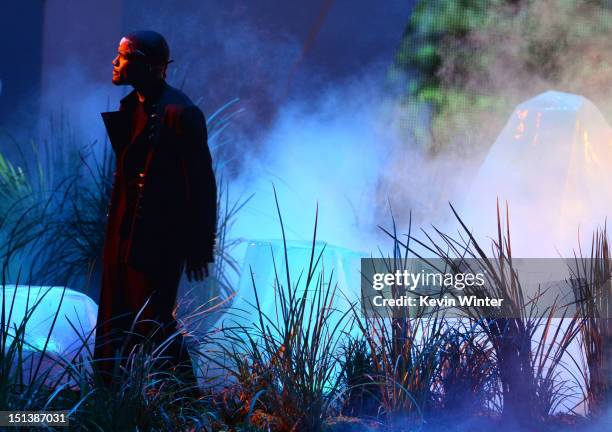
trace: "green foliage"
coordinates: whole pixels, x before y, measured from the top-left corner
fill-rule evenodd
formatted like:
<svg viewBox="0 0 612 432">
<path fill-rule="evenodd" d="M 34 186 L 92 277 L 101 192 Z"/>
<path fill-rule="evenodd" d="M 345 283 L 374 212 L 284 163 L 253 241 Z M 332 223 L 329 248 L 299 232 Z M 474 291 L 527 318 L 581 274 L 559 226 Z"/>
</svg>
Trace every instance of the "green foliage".
<svg viewBox="0 0 612 432">
<path fill-rule="evenodd" d="M 28 182 L 25 174 L 20 167 L 16 167 L 8 160 L 6 160 L 4 156 L 0 154 L 0 192 L 1 202 L 5 205 L 33 192 Z"/>
<path fill-rule="evenodd" d="M 415 133 L 417 144 L 435 154 L 446 152 L 465 155 L 479 155 L 491 145 L 515 105 L 540 93 L 551 89 L 580 94 L 592 100 L 606 114 L 612 114 L 611 94 L 608 84 L 612 77 L 612 45 L 608 36 L 612 28 L 612 10 L 609 2 L 569 0 L 532 0 L 458 1 L 436 0 L 419 2 L 408 24 L 391 73 L 391 77 L 409 76 L 403 100 L 413 128 L 424 129 Z M 422 115 L 425 105 L 432 109 L 431 124 L 423 120 Z"/>
<path fill-rule="evenodd" d="M 435 153 L 445 150 L 456 138 L 457 130 L 470 134 L 473 118 L 465 113 L 475 109 L 479 111 L 506 108 L 505 101 L 492 95 L 467 92 L 460 84 L 447 82 L 444 76 L 440 76 L 440 72 L 447 62 L 447 47 L 452 46 L 454 55 L 460 56 L 465 53 L 465 61 L 468 69 L 478 67 L 475 63 L 482 62 L 482 67 L 486 67 L 486 57 L 477 56 L 462 44 L 473 30 L 495 24 L 489 10 L 502 5 L 503 1 L 466 0 L 456 1 L 437 0 L 419 2 L 410 18 L 400 46 L 397 52 L 391 75 L 396 76 L 407 72 L 410 77 L 407 84 L 405 105 L 427 105 L 433 108 L 431 129 L 427 127 L 422 120 L 411 120 L 412 127 L 420 130 L 413 133 L 418 145 Z M 408 113 L 409 119 L 415 114 L 420 117 L 420 109 L 408 108 L 413 114 Z"/>
<path fill-rule="evenodd" d="M 487 13 L 488 9 L 500 3 L 499 1 L 469 0 L 455 1 L 436 0 L 434 1 L 420 1 L 412 14 L 396 57 L 396 66 L 402 69 L 415 69 L 420 74 L 417 86 L 412 89 L 414 96 L 420 97 L 422 91 L 427 87 L 440 87 L 440 81 L 436 74 L 443 61 L 442 41 L 447 38 L 460 38 L 474 29 L 485 25 L 490 17 Z M 441 103 L 434 105 L 439 109 Z"/>
</svg>

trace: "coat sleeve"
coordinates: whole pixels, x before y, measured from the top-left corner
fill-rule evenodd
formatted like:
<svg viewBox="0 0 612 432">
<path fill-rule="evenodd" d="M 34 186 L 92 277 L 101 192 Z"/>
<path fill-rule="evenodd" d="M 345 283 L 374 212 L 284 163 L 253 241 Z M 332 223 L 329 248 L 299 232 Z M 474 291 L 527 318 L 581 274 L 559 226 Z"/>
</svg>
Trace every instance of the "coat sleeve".
<svg viewBox="0 0 612 432">
<path fill-rule="evenodd" d="M 186 254 L 187 260 L 197 263 L 213 263 L 217 221 L 217 189 L 210 150 L 208 146 L 206 124 L 204 116 L 200 109 L 195 106 L 184 108 L 180 118 L 181 152 L 181 161 L 187 196 L 187 212 L 186 219 L 188 224 L 186 244 L 187 249 Z"/>
</svg>

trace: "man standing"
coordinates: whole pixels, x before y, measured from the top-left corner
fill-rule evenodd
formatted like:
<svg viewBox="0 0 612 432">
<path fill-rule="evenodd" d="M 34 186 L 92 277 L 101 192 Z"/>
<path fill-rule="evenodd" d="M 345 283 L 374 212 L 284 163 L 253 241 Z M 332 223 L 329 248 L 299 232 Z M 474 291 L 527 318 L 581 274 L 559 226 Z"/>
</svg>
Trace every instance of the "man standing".
<svg viewBox="0 0 612 432">
<path fill-rule="evenodd" d="M 113 61 L 113 85 L 132 85 L 134 90 L 121 100 L 119 111 L 101 113 L 116 157 L 116 168 L 103 255 L 103 272 L 94 355 L 96 368 L 107 385 L 112 382 L 116 359 L 128 356 L 135 344 L 145 341 L 168 345 L 161 355 L 170 359 L 163 365 L 173 370 L 179 369 L 193 379 L 192 365 L 173 314 L 178 286 L 184 268 L 189 279 L 201 280 L 208 275 L 207 265 L 213 261 L 217 212 L 217 193 L 204 116 L 188 97 L 165 82 L 166 68 L 170 62 L 168 45 L 160 34 L 150 31 L 138 31 L 127 35 L 120 40 L 117 57 Z"/>
</svg>

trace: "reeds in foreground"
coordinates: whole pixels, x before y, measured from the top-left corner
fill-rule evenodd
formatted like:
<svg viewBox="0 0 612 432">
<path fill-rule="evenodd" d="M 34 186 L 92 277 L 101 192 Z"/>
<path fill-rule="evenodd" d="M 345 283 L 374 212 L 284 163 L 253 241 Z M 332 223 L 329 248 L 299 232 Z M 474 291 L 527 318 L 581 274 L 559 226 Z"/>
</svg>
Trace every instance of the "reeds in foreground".
<svg viewBox="0 0 612 432">
<path fill-rule="evenodd" d="M 167 358 L 166 350 L 174 335 L 154 346 L 152 338 L 146 335 L 127 352 L 113 360 L 117 366 L 110 386 L 102 384 L 94 371 L 89 342 L 93 339 L 93 331 L 86 334 L 79 330 L 78 323 L 70 323 L 80 343 L 68 352 L 58 353 L 50 349 L 51 336 L 55 322 L 66 317 L 60 316 L 61 300 L 57 310 L 50 318 L 52 323 L 42 347 L 30 345 L 27 332 L 29 321 L 47 293 L 43 292 L 26 306 L 27 312 L 22 320 L 16 323 L 12 316 L 15 297 L 7 296 L 3 285 L 2 310 L 0 322 L 0 410 L 21 411 L 67 411 L 72 430 L 95 431 L 184 431 L 191 430 L 212 431 L 213 415 L 209 398 L 203 396 L 180 376 L 163 365 Z M 27 285 L 19 288 L 27 290 Z M 66 430 L 62 426 L 56 430 Z"/>
<path fill-rule="evenodd" d="M 216 363 L 229 375 L 233 384 L 222 389 L 217 399 L 222 417 L 229 425 L 250 424 L 266 430 L 285 431 L 319 431 L 324 429 L 327 418 L 330 414 L 339 395 L 342 372 L 338 359 L 339 343 L 350 325 L 350 311 L 335 310 L 336 292 L 332 273 L 328 277 L 320 266 L 323 251 L 315 255 L 317 221 L 315 221 L 311 258 L 305 274 L 293 281 L 289 268 L 287 248 L 282 218 L 277 200 L 277 205 L 284 245 L 283 267 L 279 269 L 275 264 L 274 287 L 256 287 L 252 276 L 256 302 L 254 306 L 254 321 L 251 326 L 241 325 L 224 328 L 213 352 L 208 354 L 209 361 Z M 273 316 L 266 314 L 258 296 L 258 289 L 274 289 L 277 294 Z"/>
<path fill-rule="evenodd" d="M 610 406 L 610 335 L 605 307 L 609 307 L 609 295 L 594 290 L 609 281 L 608 243 L 605 234 L 596 234 L 591 255 L 598 258 L 591 267 L 582 267 L 575 280 L 590 282 L 575 285 L 579 314 L 566 317 L 558 304 L 537 311 L 539 297 L 527 298 L 513 263 L 509 228 L 504 231 L 498 211 L 498 237 L 487 255 L 459 218 L 463 230 L 458 240 L 438 231 L 436 239 L 426 234 L 429 244 L 416 239 L 410 231 L 404 243 L 392 229 L 393 256 L 385 261 L 390 272 L 403 267 L 415 241 L 443 261 L 447 271 L 462 272 L 468 264 L 488 271 L 487 283 L 477 295 L 504 298 L 508 307 L 501 316 L 488 316 L 489 311 L 473 306 L 464 318 L 449 318 L 442 309 L 402 316 L 362 316 L 358 308 L 336 309 L 337 291 L 332 272 L 321 267 L 323 251 L 315 253 L 318 221 L 315 217 L 312 253 L 298 279 L 290 272 L 283 220 L 276 200 L 285 248 L 283 257 L 274 257 L 274 287 L 253 287 L 256 299 L 251 312 L 252 323 L 221 328 L 197 343 L 209 364 L 215 364 L 219 373 L 195 393 L 176 375 L 157 367 L 164 356 L 164 344 L 153 348 L 146 339 L 117 362 L 115 386 L 101 386 L 91 371 L 90 335 L 80 335 L 82 346 L 68 358 L 55 358 L 44 348 L 29 347 L 25 338 L 26 319 L 21 325 L 11 326 L 11 299 L 3 295 L 0 361 L 0 404 L 10 410 L 69 410 L 71 422 L 83 430 L 104 430 L 305 431 L 340 430 L 339 413 L 355 417 L 350 430 L 402 430 L 480 430 L 497 426 L 501 430 L 544 430 L 555 422 L 554 415 L 565 407 L 572 413 L 578 377 L 562 378 L 575 361 L 568 347 L 574 342 L 581 342 L 585 360 L 583 371 L 584 398 L 591 417 L 596 418 Z M 259 302 L 261 289 L 274 289 L 277 295 L 274 311 L 268 314 Z M 40 355 L 28 361 L 28 352 Z M 475 418 L 484 422 L 469 423 Z"/>
<path fill-rule="evenodd" d="M 527 299 L 513 262 L 509 225 L 503 226 L 498 206 L 498 234 L 491 247 L 492 253 L 488 254 L 478 243 L 475 237 L 451 206 L 461 229 L 458 239 L 436 230 L 437 240 L 425 232 L 427 244 L 409 235 L 410 240 L 414 241 L 444 263 L 446 272 L 460 273 L 468 270 L 473 273 L 479 272 L 487 275 L 485 286 L 468 286 L 462 294 L 503 299 L 503 309 L 499 315 L 491 316 L 491 312 L 485 307 L 473 306 L 466 309 L 470 332 L 462 333 L 476 342 L 480 352 L 487 353 L 491 366 L 483 369 L 498 379 L 500 402 L 490 398 L 488 406 L 500 406 L 505 424 L 532 427 L 550 420 L 559 408 L 575 395 L 576 383 L 562 378 L 562 374 L 573 360 L 568 352 L 569 347 L 580 332 L 580 322 L 577 316 L 566 317 L 561 307 L 556 304 L 538 309 L 538 302 L 541 292 Z M 401 242 L 395 233 L 386 232 L 407 251 L 412 251 L 408 242 Z M 555 325 L 554 316 L 561 316 L 561 323 Z M 485 335 L 484 339 L 474 338 L 474 335 Z M 460 360 L 461 351 L 453 354 Z"/>
<path fill-rule="evenodd" d="M 574 293 L 581 322 L 580 332 L 582 357 L 583 363 L 579 368 L 582 372 L 586 410 L 589 415 L 596 418 L 606 414 L 612 405 L 612 272 L 610 247 L 607 236 L 606 228 L 595 232 L 592 239 L 590 255 L 585 257 L 580 247 L 575 257 L 576 265 L 574 269 L 573 280 Z"/>
</svg>

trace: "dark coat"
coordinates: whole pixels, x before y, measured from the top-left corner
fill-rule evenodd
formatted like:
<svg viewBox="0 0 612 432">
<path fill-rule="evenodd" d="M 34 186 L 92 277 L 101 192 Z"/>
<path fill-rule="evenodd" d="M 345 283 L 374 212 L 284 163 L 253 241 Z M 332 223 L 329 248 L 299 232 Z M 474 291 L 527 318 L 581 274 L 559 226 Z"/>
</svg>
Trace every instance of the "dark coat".
<svg viewBox="0 0 612 432">
<path fill-rule="evenodd" d="M 140 271 L 152 274 L 164 267 L 168 260 L 191 260 L 197 262 L 213 262 L 217 212 L 217 191 L 210 153 L 207 142 L 207 133 L 204 115 L 182 92 L 164 83 L 145 126 L 139 131 L 132 131 L 132 116 L 138 100 L 135 90 L 121 100 L 119 111 L 101 113 L 118 162 L 109 209 L 106 241 L 104 249 L 104 260 L 106 264 L 117 257 L 117 250 L 111 250 L 116 243 L 109 240 L 119 232 L 124 210 L 119 205 L 120 185 L 124 184 L 121 162 L 131 150 L 130 142 L 140 141 L 146 145 L 146 163 L 140 176 L 138 205 L 133 218 L 129 221 L 130 235 L 126 256 L 127 264 Z"/>
<path fill-rule="evenodd" d="M 185 370 L 193 372 L 172 312 L 185 259 L 199 263 L 213 262 L 217 212 L 217 192 L 203 113 L 183 93 L 163 83 L 156 95 L 149 98 L 145 106 L 140 105 L 134 91 L 122 100 L 119 111 L 102 114 L 117 161 L 104 247 L 102 280 L 94 356 L 97 369 L 107 384 L 112 381 L 116 355 L 126 356 L 142 334 L 157 343 L 173 338 L 164 354 L 173 358 L 172 364 L 185 365 Z"/>
</svg>

